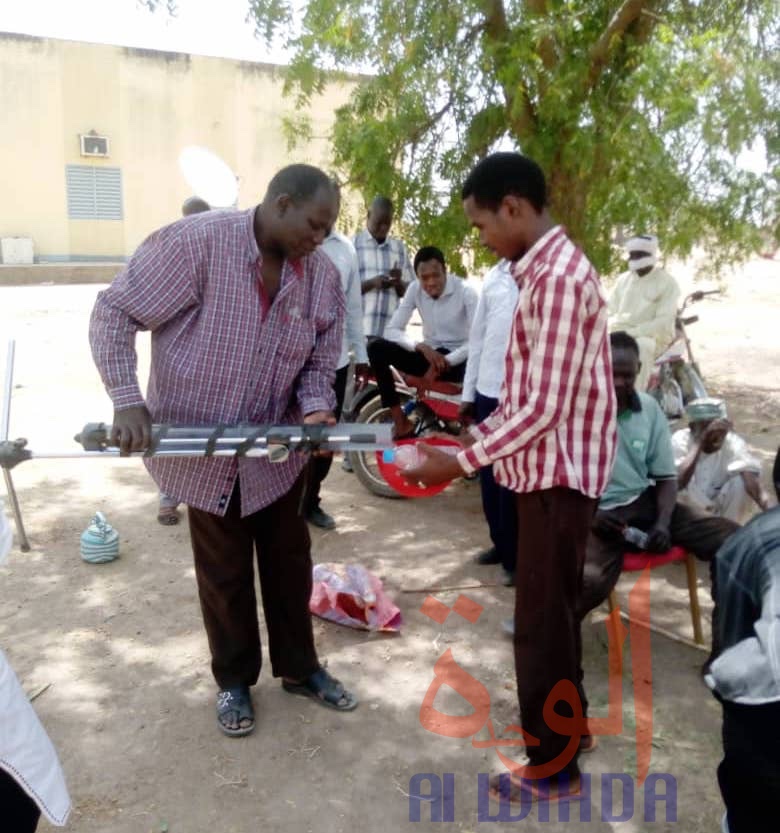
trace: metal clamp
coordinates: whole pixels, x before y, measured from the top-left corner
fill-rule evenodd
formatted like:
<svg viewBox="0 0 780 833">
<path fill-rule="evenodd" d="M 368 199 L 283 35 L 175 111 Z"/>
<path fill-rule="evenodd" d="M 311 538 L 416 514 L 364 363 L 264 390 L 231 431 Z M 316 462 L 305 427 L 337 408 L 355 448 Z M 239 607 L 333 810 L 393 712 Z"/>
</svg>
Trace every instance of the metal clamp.
<svg viewBox="0 0 780 833">
<path fill-rule="evenodd" d="M 8 471 L 20 463 L 32 458 L 32 452 L 26 449 L 27 439 L 22 438 L 11 441 L 8 440 L 0 442 L 0 467 Z"/>
</svg>

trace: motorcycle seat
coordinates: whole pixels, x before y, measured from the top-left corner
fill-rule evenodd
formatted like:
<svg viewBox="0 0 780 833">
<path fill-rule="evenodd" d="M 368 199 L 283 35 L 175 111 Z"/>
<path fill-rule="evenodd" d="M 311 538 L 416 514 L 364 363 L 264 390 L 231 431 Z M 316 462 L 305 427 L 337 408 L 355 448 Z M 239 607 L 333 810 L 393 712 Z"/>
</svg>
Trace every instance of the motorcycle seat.
<svg viewBox="0 0 780 833">
<path fill-rule="evenodd" d="M 462 391 L 462 384 L 438 380 L 431 383 L 423 379 L 425 378 L 403 373 L 403 377 L 407 385 L 423 390 L 442 394 L 450 396 L 459 396 Z"/>
</svg>

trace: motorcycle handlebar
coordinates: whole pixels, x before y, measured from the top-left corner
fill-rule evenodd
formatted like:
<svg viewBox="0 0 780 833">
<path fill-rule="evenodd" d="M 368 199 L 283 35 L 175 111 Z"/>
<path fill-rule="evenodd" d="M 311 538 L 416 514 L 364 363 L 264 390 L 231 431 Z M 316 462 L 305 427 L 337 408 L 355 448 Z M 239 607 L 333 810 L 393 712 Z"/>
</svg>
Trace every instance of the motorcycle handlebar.
<svg viewBox="0 0 780 833">
<path fill-rule="evenodd" d="M 703 299 L 704 297 L 712 295 L 717 295 L 721 294 L 721 290 L 717 289 L 715 290 L 711 290 L 705 291 L 699 290 L 692 293 L 686 297 L 684 303 L 688 303 L 690 301 L 698 301 Z"/>
<path fill-rule="evenodd" d="M 701 301 L 705 296 L 718 295 L 722 294 L 720 289 L 706 291 L 698 290 L 686 296 L 678 312 L 679 315 L 687 308 L 690 303 Z"/>
</svg>

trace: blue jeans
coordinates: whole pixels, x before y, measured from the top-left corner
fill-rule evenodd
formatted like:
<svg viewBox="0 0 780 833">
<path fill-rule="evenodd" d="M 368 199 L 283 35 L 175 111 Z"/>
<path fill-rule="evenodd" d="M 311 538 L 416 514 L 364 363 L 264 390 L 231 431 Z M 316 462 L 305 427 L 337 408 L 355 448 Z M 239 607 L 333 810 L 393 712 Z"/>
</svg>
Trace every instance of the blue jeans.
<svg viewBox="0 0 780 833">
<path fill-rule="evenodd" d="M 491 541 L 500 557 L 502 566 L 510 573 L 514 573 L 516 564 L 517 540 L 517 517 L 515 493 L 497 484 L 494 478 L 492 466 L 480 468 L 480 477 L 483 511 L 488 524 Z M 482 395 L 477 390 L 475 398 L 475 411 L 477 421 L 481 421 L 494 411 L 498 403 L 497 399 Z"/>
</svg>

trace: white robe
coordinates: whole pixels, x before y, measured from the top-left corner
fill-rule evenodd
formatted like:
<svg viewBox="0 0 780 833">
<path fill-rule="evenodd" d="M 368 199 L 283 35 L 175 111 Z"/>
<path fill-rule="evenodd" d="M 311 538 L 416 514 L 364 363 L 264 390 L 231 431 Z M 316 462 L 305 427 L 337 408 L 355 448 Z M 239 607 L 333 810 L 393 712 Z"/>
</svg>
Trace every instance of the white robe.
<svg viewBox="0 0 780 833">
<path fill-rule="evenodd" d="M 644 390 L 654 365 L 655 360 L 675 337 L 675 320 L 680 291 L 677 281 L 660 267 L 655 267 L 651 272 L 641 277 L 631 271 L 622 274 L 609 295 L 609 332 L 624 331 L 637 340 L 640 350 L 641 370 L 636 384 L 638 390 Z"/>
</svg>

